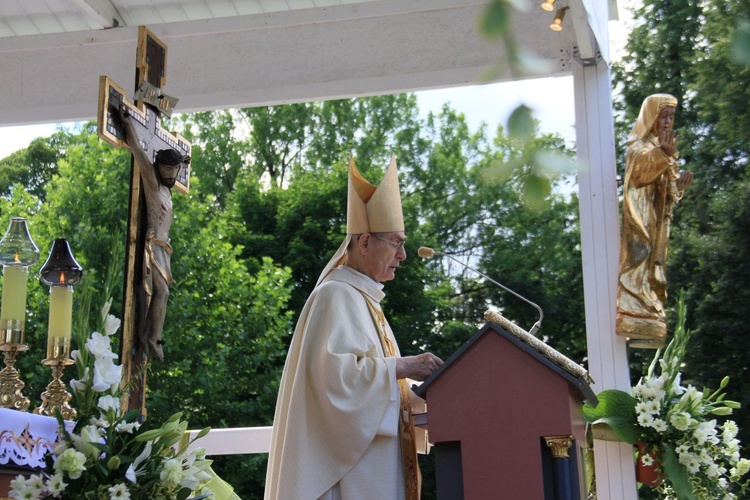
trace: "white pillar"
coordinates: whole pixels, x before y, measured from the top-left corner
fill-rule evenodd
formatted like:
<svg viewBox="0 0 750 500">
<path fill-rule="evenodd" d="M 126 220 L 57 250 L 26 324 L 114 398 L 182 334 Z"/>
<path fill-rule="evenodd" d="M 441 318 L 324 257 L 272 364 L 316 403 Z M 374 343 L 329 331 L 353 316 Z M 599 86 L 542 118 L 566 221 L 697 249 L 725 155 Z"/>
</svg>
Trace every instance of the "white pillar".
<svg viewBox="0 0 750 500">
<path fill-rule="evenodd" d="M 625 339 L 615 334 L 616 299 L 619 255 L 619 225 L 613 118 L 609 67 L 601 58 L 573 62 L 576 121 L 576 140 L 578 160 L 582 165 L 579 171 L 579 202 L 587 341 L 590 374 L 594 380 L 593 389 L 597 392 L 607 389 L 629 390 L 630 384 Z M 594 439 L 597 495 L 601 499 L 613 500 L 637 498 L 633 453 L 633 447 L 624 443 Z"/>
</svg>

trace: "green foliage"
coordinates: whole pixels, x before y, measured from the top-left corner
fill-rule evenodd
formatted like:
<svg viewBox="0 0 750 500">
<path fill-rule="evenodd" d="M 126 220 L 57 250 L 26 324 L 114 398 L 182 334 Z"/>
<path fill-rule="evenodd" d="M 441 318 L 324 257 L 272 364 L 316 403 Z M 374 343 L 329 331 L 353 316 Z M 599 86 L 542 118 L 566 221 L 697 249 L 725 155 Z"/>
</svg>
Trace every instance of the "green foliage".
<svg viewBox="0 0 750 500">
<path fill-rule="evenodd" d="M 748 167 L 750 139 L 745 131 L 750 127 L 750 73 L 747 66 L 734 62 L 746 36 L 745 20 L 750 18 L 750 5 L 744 0 L 722 0 L 671 2 L 646 0 L 636 12 L 637 24 L 628 41 L 626 59 L 612 71 L 616 86 L 620 93 L 619 108 L 623 110 L 627 123 L 620 123 L 618 136 L 623 137 L 631 127 L 643 99 L 649 94 L 666 91 L 680 99 L 675 126 L 679 136 L 679 148 L 683 168 L 693 171 L 695 179 L 677 208 L 672 226 L 668 267 L 669 292 L 684 289 L 687 307 L 694 312 L 688 325 L 695 333 L 691 348 L 686 354 L 685 375 L 696 384 L 718 386 L 724 373 L 745 373 L 750 367 L 750 348 L 744 320 L 750 313 L 750 264 L 745 257 L 748 246 Z M 735 377 L 732 394 L 744 404 L 735 414 L 742 433 L 738 436 L 743 443 L 750 441 L 750 384 L 745 377 Z M 667 320 L 674 324 L 674 303 L 670 297 Z M 641 372 L 635 365 L 632 373 L 637 377 Z M 722 367 L 722 375 L 716 372 L 717 365 Z"/>
<path fill-rule="evenodd" d="M 52 177 L 58 173 L 58 163 L 65 153 L 65 142 L 66 134 L 59 132 L 48 138 L 37 138 L 31 141 L 28 147 L 13 153 L 0 161 L 0 196 L 7 198 L 12 196 L 15 184 L 21 184 L 34 196 L 43 200 L 45 195 L 45 187 Z"/>
<path fill-rule="evenodd" d="M 635 408 L 636 400 L 631 395 L 619 390 L 605 390 L 597 394 L 598 403 L 594 408 L 588 403 L 584 403 L 583 409 L 584 421 L 593 424 L 606 424 L 615 432 L 620 440 L 629 444 L 635 444 L 638 440 L 641 433 L 638 427 Z"/>
</svg>

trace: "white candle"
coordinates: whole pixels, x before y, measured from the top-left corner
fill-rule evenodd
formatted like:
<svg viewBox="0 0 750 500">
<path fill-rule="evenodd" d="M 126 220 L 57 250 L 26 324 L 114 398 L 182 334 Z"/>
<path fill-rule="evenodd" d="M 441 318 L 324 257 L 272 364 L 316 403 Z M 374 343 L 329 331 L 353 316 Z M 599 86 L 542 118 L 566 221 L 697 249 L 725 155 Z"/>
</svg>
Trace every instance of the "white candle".
<svg viewBox="0 0 750 500">
<path fill-rule="evenodd" d="M 50 292 L 50 302 L 48 334 L 47 359 L 53 359 L 68 358 L 69 354 L 72 324 L 72 308 L 73 288 L 70 286 L 52 286 Z"/>
<path fill-rule="evenodd" d="M 28 274 L 28 268 L 21 266 L 3 266 L 3 278 L 2 301 L 0 307 L 0 344 L 11 343 L 15 343 L 22 344 L 26 310 Z"/>
</svg>

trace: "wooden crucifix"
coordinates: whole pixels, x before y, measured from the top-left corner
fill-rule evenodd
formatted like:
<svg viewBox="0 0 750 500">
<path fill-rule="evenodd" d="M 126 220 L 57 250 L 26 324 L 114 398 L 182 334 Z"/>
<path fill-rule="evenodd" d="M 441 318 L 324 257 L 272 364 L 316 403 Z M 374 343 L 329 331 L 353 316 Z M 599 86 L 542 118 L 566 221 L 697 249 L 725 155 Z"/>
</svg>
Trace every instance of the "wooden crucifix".
<svg viewBox="0 0 750 500">
<path fill-rule="evenodd" d="M 131 385 L 132 391 L 124 396 L 123 405 L 131 409 L 138 407 L 145 418 L 146 373 L 144 369 L 150 355 L 163 360 L 161 333 L 169 294 L 168 287 L 172 280 L 170 265 L 171 248 L 168 235 L 172 217 L 171 189 L 187 194 L 189 188 L 191 144 L 178 134 L 173 134 L 163 129 L 160 122 L 162 115 L 170 116 L 176 100 L 161 92 L 166 80 L 167 47 L 146 28 L 139 27 L 135 77 L 136 93 L 132 103 L 126 98 L 124 90 L 106 76 L 100 77 L 98 122 L 98 135 L 116 147 L 125 147 L 132 152 L 128 225 L 125 261 L 123 299 L 123 316 L 120 353 L 123 369 L 123 379 Z"/>
</svg>

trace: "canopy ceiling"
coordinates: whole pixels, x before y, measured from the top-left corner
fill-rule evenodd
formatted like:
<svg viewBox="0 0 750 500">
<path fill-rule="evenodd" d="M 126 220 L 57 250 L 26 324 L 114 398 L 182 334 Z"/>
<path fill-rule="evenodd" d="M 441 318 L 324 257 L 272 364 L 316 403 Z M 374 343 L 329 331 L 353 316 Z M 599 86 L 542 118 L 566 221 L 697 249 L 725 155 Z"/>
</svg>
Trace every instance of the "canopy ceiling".
<svg viewBox="0 0 750 500">
<path fill-rule="evenodd" d="M 609 12 L 616 13 L 615 1 L 558 0 L 556 6 L 568 8 L 561 33 L 548 29 L 554 14 L 538 7 L 541 0 L 520 0 L 529 4 L 526 12 L 514 12 L 512 25 L 518 44 L 548 62 L 548 67 L 532 75 L 511 74 L 505 60 L 503 43 L 488 41 L 477 32 L 477 20 L 487 1 L 468 0 L 2 0 L 0 8 L 0 126 L 93 119 L 96 115 L 99 75 L 107 75 L 126 89 L 133 89 L 138 25 L 145 25 L 169 47 L 165 92 L 180 99 L 175 111 L 182 112 L 363 96 L 487 82 L 488 69 L 495 67 L 493 82 L 530 77 L 571 75 L 571 60 L 592 60 L 601 56 L 598 48 L 607 33 L 599 28 Z"/>
</svg>

